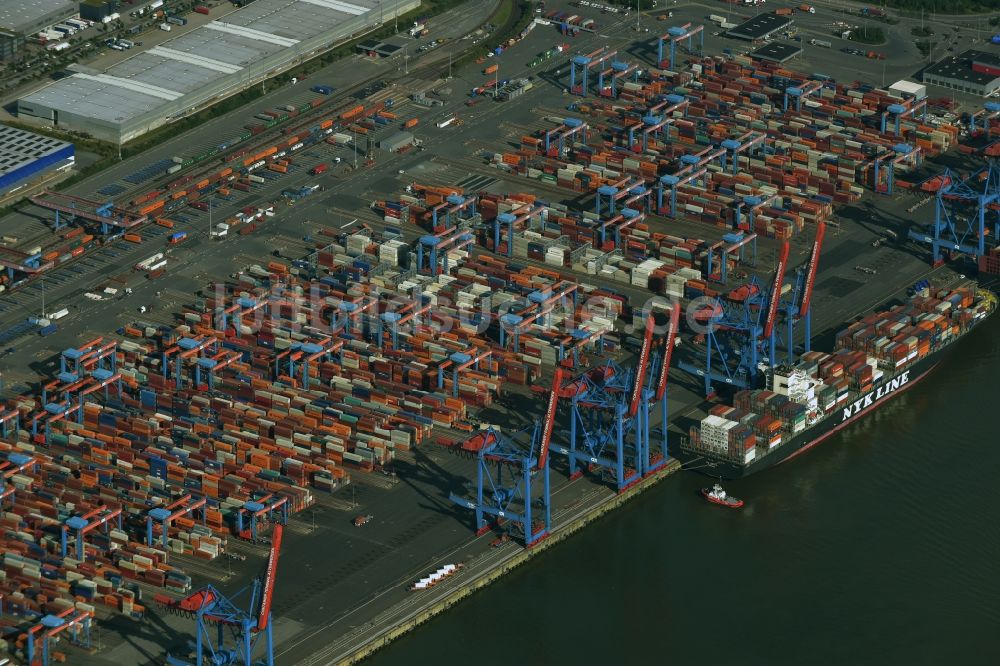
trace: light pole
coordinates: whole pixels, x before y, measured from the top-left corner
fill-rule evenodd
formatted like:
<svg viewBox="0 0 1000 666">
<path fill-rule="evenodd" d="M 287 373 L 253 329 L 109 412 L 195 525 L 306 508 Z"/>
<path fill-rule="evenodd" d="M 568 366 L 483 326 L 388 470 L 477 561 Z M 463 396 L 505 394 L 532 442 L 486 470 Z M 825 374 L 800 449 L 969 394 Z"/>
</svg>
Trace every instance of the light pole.
<svg viewBox="0 0 1000 666">
<path fill-rule="evenodd" d="M 640 6 L 639 0 L 636 0 L 636 31 L 639 32 L 641 28 L 640 27 Z"/>
<path fill-rule="evenodd" d="M 212 235 L 212 231 L 213 205 L 213 198 L 209 196 L 208 205 L 208 210 L 209 214 L 208 219 L 208 237 L 210 241 Z"/>
</svg>

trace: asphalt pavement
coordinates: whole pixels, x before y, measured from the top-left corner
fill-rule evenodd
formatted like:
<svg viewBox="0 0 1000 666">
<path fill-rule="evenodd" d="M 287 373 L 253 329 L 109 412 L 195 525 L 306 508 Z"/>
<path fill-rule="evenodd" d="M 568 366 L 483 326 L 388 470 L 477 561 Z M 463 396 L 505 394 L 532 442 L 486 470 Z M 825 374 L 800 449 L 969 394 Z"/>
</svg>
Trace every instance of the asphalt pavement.
<svg viewBox="0 0 1000 666">
<path fill-rule="evenodd" d="M 290 258 L 305 255 L 314 245 L 317 228 L 381 223 L 368 204 L 397 193 L 409 183 L 451 184 L 475 190 L 535 192 L 552 201 L 560 192 L 488 167 L 478 152 L 504 149 L 525 133 L 546 126 L 545 116 L 562 113 L 573 98 L 566 94 L 566 57 L 529 67 L 536 54 L 566 42 L 574 54 L 607 45 L 633 58 L 648 57 L 658 31 L 671 24 L 640 16 L 641 33 L 635 33 L 635 18 L 597 15 L 598 31 L 569 40 L 542 26 L 499 59 L 502 77 L 534 76 L 538 86 L 513 102 L 464 105 L 468 89 L 486 81 L 479 64 L 457 69 L 449 82 L 405 75 L 421 61 L 373 61 L 358 56 L 312 77 L 342 88 L 375 75 L 392 81 L 382 95 L 393 95 L 399 118 L 419 118 L 415 133 L 424 148 L 401 155 L 374 152 L 370 167 L 347 148 L 322 144 L 302 152 L 290 173 L 214 209 L 211 222 L 206 212 L 184 211 L 191 240 L 171 250 L 169 278 L 152 282 L 131 271 L 131 264 L 164 248 L 165 232 L 147 231 L 140 245 L 121 243 L 78 262 L 82 272 L 61 269 L 45 279 L 46 311 L 67 305 L 72 309 L 55 336 L 24 338 L 16 344 L 20 353 L 3 361 L 7 388 L 30 384 L 51 373 L 54 352 L 136 320 L 174 324 L 173 313 L 209 281 L 266 260 L 273 249 Z M 473 476 L 474 464 L 431 444 L 398 459 L 395 478 L 355 474 L 356 483 L 332 496 L 320 496 L 316 510 L 296 515 L 287 536 L 274 605 L 278 663 L 326 663 L 336 653 L 414 613 L 420 604 L 407 590 L 408 584 L 445 563 L 468 562 L 468 576 L 503 562 L 517 545 L 489 549 L 490 536 L 471 540 L 471 514 L 448 503 L 448 492 L 463 493 Z M 926 251 L 908 244 L 871 246 L 885 228 L 900 228 L 912 218 L 905 209 L 917 199 L 911 194 L 879 198 L 867 193 L 863 204 L 839 211 L 827 244 L 816 286 L 814 328 L 818 336 L 887 299 L 928 272 Z M 150 609 L 146 621 L 135 624 L 117 617 L 103 625 L 104 650 L 74 663 L 155 663 L 166 646 L 182 646 L 193 630 L 193 622 Z M 157 160 L 169 157 L 242 124 L 257 111 L 278 106 L 301 91 L 289 86 L 274 91 L 247 110 L 236 111 L 73 188 L 84 196 Z M 283 204 L 256 234 L 208 240 L 207 228 L 241 207 L 278 197 L 282 190 L 314 182 L 323 190 L 291 206 Z M 184 560 L 178 564 L 195 572 L 197 584 L 212 582 L 228 590 L 238 588 L 263 563 L 263 548 L 234 544 L 249 560 L 231 569 Z M 610 491 L 588 479 L 567 483 L 562 462 L 556 459 L 553 474 L 555 514 L 559 521 Z M 0 318 L 5 326 L 41 310 L 42 290 L 35 288 L 0 297 Z M 675 369 L 671 376 L 670 410 L 672 417 L 698 406 L 700 382 Z M 488 11 L 462 11 L 436 23 L 441 33 L 456 39 L 469 33 Z M 666 219 L 653 221 L 654 229 L 714 239 L 720 230 L 693 222 Z M 5 221 L 12 234 L 30 238 L 49 233 L 45 220 L 20 215 Z M 114 284 L 135 290 L 127 299 L 95 302 L 80 298 L 83 291 Z M 402 101 L 411 90 L 438 89 L 444 106 L 429 109 Z M 771 276 L 776 243 L 761 240 L 756 270 L 765 281 Z M 517 411 L 488 415 L 525 422 L 541 407 L 528 398 Z M 673 24 L 698 18 L 708 5 L 678 5 Z M 807 234 L 794 241 L 793 266 L 804 261 L 811 238 Z M 734 41 L 707 35 L 707 52 L 731 48 Z M 878 71 L 858 72 L 857 66 L 873 67 L 871 61 L 844 60 L 855 76 L 880 76 Z M 457 112 L 464 122 L 437 130 L 435 119 Z M 320 178 L 308 175 L 312 165 L 342 161 Z M 590 207 L 591 199 L 565 191 L 560 200 Z M 614 283 L 638 302 L 649 296 L 645 291 Z M 354 527 L 351 519 L 360 513 L 375 516 L 363 529 Z M 861 261 L 878 269 L 877 277 L 861 273 L 854 268 Z M 429 54 L 443 63 L 448 53 L 440 49 Z M 375 133 L 375 140 L 399 128 L 385 128 Z M 151 311 L 139 316 L 138 305 L 152 305 Z M 407 240 L 422 232 L 407 227 Z M 638 35 L 645 44 L 631 46 Z"/>
</svg>

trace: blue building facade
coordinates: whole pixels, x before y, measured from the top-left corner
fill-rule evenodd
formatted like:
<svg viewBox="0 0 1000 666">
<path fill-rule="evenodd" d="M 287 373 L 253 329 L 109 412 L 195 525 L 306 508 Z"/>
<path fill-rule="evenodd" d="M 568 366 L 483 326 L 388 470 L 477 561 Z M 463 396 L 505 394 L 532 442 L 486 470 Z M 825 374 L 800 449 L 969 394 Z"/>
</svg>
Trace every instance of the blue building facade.
<svg viewBox="0 0 1000 666">
<path fill-rule="evenodd" d="M 0 197 L 32 178 L 54 169 L 71 164 L 75 159 L 75 146 L 71 143 L 10 127 L 0 125 Z"/>
</svg>

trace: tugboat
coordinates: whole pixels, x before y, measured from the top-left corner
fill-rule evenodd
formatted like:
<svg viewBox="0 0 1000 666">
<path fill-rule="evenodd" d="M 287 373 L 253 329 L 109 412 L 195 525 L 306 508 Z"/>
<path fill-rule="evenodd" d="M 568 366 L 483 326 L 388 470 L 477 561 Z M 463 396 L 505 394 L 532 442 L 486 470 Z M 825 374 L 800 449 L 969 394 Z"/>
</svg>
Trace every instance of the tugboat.
<svg viewBox="0 0 1000 666">
<path fill-rule="evenodd" d="M 711 488 L 702 488 L 701 492 L 704 497 L 710 502 L 730 508 L 741 508 L 744 504 L 743 500 L 728 495 L 721 485 L 717 483 Z"/>
</svg>

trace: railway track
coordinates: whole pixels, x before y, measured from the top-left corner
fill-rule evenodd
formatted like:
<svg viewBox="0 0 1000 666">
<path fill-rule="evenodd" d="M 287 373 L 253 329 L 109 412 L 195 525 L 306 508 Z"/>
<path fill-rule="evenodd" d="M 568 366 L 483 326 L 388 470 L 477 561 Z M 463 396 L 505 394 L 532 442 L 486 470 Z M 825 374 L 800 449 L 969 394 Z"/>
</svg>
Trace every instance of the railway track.
<svg viewBox="0 0 1000 666">
<path fill-rule="evenodd" d="M 343 93 L 336 102 L 332 99 L 328 102 L 297 116 L 283 126 L 263 132 L 237 144 L 232 150 L 220 156 L 168 175 L 157 178 L 133 195 L 127 208 L 135 210 L 131 203 L 157 190 L 169 191 L 168 185 L 183 180 L 179 187 L 217 175 L 227 168 L 237 171 L 237 166 L 230 166 L 242 157 L 257 150 L 265 150 L 276 142 L 306 131 L 324 120 L 334 120 L 333 127 L 345 127 L 339 116 L 346 110 L 358 106 L 366 106 L 378 93 L 360 99 L 354 96 L 377 81 L 383 81 L 391 77 L 375 75 L 344 89 Z M 404 75 L 397 75 L 396 80 L 436 78 L 448 56 L 442 49 L 428 54 L 429 59 L 412 68 Z M 81 255 L 55 265 L 45 271 L 30 274 L 25 278 L 7 287 L 6 293 L 18 292 L 36 277 L 53 269 L 76 264 L 80 260 L 93 255 L 93 251 L 118 240 L 119 234 L 113 234 L 107 243 L 97 242 Z M 19 241 L 17 245 L 24 247 L 43 246 L 43 253 L 61 245 L 64 239 L 56 233 L 33 235 L 29 241 Z M 139 233 L 157 222 L 152 218 L 128 230 Z M 472 43 L 456 53 L 452 50 L 450 58 L 461 58 L 474 49 Z M 217 179 L 204 190 L 209 194 L 220 185 Z M 490 22 L 496 14 L 495 9 L 485 23 Z M 39 217 L 20 208 L 22 214 Z M 167 217 L 169 213 L 165 212 L 154 217 Z"/>
</svg>

